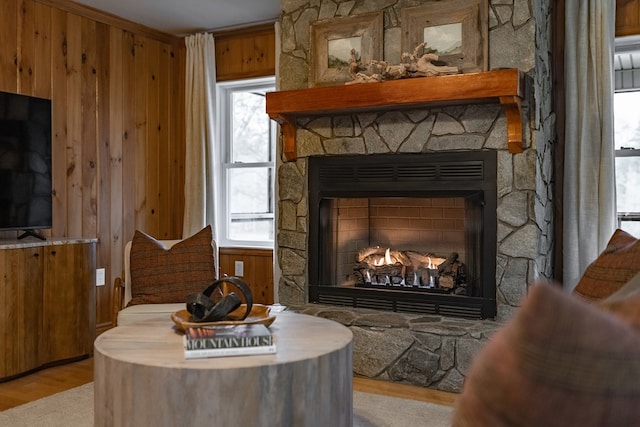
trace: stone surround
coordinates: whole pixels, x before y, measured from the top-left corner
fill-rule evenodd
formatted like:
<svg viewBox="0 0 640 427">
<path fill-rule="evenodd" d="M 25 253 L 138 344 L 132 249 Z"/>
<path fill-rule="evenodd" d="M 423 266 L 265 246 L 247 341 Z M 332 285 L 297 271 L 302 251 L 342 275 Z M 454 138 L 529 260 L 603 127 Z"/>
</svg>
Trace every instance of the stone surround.
<svg viewBox="0 0 640 427">
<path fill-rule="evenodd" d="M 451 392 L 461 392 L 464 378 L 474 356 L 502 323 L 491 320 L 471 320 L 372 310 L 307 304 L 298 306 L 290 306 L 289 310 L 334 320 L 348 327 L 354 335 L 353 354 L 353 375 L 382 380 L 405 383 Z"/>
<path fill-rule="evenodd" d="M 278 302 L 300 311 L 334 319 L 349 326 L 354 333 L 354 374 L 409 383 L 450 391 L 458 391 L 470 360 L 490 334 L 516 310 L 530 283 L 541 277 L 551 277 L 553 272 L 553 148 L 555 141 L 555 116 L 552 110 L 550 55 L 551 3 L 547 0 L 491 0 L 489 14 L 489 68 L 516 67 L 527 74 L 527 87 L 523 104 L 524 128 L 524 153 L 513 155 L 507 151 L 505 114 L 498 104 L 466 105 L 438 108 L 372 112 L 350 115 L 311 117 L 297 121 L 297 161 L 283 162 L 282 147 L 278 147 L 278 221 L 276 277 Z M 387 153 L 427 153 L 442 150 L 497 150 L 498 158 L 498 238 L 496 275 L 498 312 L 496 320 L 475 321 L 307 304 L 306 274 L 308 215 L 306 160 L 311 156 Z M 400 9 L 429 2 L 418 0 L 282 0 L 281 30 L 278 81 L 280 90 L 307 88 L 309 67 L 309 25 L 315 21 L 382 10 L 384 14 L 384 59 L 392 63 L 398 63 L 401 32 Z"/>
</svg>

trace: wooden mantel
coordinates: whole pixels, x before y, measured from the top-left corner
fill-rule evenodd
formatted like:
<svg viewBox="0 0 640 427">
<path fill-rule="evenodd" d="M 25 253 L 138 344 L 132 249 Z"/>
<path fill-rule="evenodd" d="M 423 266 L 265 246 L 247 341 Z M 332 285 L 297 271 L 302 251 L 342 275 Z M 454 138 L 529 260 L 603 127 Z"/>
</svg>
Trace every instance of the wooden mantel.
<svg viewBox="0 0 640 427">
<path fill-rule="evenodd" d="M 503 69 L 485 72 L 387 81 L 383 82 L 311 88 L 266 93 L 266 110 L 270 117 L 281 125 L 284 139 L 284 152 L 286 160 L 296 160 L 296 119 L 302 117 L 356 113 L 360 112 L 474 103 L 499 102 L 504 108 L 507 121 L 508 148 L 511 153 L 522 153 L 522 129 L 521 104 L 524 91 L 524 74 L 517 69 Z"/>
</svg>

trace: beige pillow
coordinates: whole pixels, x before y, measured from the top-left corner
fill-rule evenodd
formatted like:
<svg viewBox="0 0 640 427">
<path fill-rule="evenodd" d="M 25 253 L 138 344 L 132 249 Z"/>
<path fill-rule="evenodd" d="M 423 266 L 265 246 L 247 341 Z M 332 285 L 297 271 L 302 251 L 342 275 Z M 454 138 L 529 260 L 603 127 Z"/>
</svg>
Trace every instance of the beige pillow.
<svg viewBox="0 0 640 427">
<path fill-rule="evenodd" d="M 128 305 L 163 303 L 174 303 L 185 302 L 188 294 L 201 292 L 215 280 L 215 265 L 212 241 L 212 228 L 208 226 L 196 234 L 177 243 L 169 249 L 164 249 L 156 239 L 140 231 L 135 232 L 132 242 L 130 256 L 131 293 L 132 298 Z"/>
<path fill-rule="evenodd" d="M 593 263 L 588 266 L 574 290 L 575 294 L 589 300 L 600 300 L 609 296 L 619 289 L 640 271 L 640 241 L 633 236 L 618 228 L 610 239 L 606 248 Z"/>
<path fill-rule="evenodd" d="M 583 427 L 640 425 L 640 334 L 621 319 L 600 307 L 577 298 L 561 290 L 558 286 L 547 283 L 534 285 L 513 318 L 495 334 L 474 360 L 466 378 L 462 393 L 457 400 L 452 426 L 496 427 L 501 426 L 559 427 L 576 426 Z"/>
</svg>

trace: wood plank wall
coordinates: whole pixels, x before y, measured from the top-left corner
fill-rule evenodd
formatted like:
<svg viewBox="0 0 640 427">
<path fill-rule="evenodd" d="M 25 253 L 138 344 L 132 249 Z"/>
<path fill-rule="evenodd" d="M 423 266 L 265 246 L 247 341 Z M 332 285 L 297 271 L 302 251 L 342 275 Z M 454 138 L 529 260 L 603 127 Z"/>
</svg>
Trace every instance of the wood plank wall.
<svg viewBox="0 0 640 427">
<path fill-rule="evenodd" d="M 275 76 L 276 58 L 274 24 L 266 24 L 247 28 L 214 33 L 216 55 L 216 76 L 218 81 L 226 81 L 271 76 Z"/>
<path fill-rule="evenodd" d="M 121 274 L 124 243 L 131 238 L 135 229 L 140 229 L 160 238 L 180 238 L 182 226 L 184 167 L 184 115 L 183 98 L 184 52 L 182 40 L 132 24 L 120 29 L 122 21 L 106 15 L 101 22 L 95 12 L 64 1 L 0 0 L 0 90 L 52 99 L 53 142 L 53 227 L 43 232 L 46 237 L 75 237 L 98 238 L 97 267 L 106 269 L 106 286 L 97 288 L 97 321 L 99 326 L 111 324 L 111 297 L 113 279 Z M 16 232 L 1 232 L 0 239 L 17 238 Z"/>
<path fill-rule="evenodd" d="M 97 268 L 106 268 L 106 285 L 97 289 L 96 318 L 99 332 L 111 326 L 113 281 L 122 274 L 124 246 L 138 228 L 160 239 L 181 238 L 184 203 L 184 82 L 185 52 L 183 39 L 162 33 L 66 0 L 0 0 L 0 90 L 52 99 L 53 110 L 53 228 L 42 233 L 47 237 L 74 237 L 97 238 Z M 275 36 L 272 24 L 245 30 L 228 31 L 216 35 L 217 63 L 221 80 L 275 75 Z M 0 232 L 0 239 L 14 239 L 18 232 Z"/>
<path fill-rule="evenodd" d="M 255 303 L 264 304 L 274 304 L 273 273 L 273 250 L 267 250 L 239 248 L 220 248 L 219 253 L 219 261 L 220 277 L 226 275 L 231 276 L 235 276 L 235 262 L 239 261 L 243 263 L 244 269 L 241 279 L 250 285 Z"/>
<path fill-rule="evenodd" d="M 626 36 L 640 34 L 640 0 L 616 0 L 616 36 Z"/>
</svg>

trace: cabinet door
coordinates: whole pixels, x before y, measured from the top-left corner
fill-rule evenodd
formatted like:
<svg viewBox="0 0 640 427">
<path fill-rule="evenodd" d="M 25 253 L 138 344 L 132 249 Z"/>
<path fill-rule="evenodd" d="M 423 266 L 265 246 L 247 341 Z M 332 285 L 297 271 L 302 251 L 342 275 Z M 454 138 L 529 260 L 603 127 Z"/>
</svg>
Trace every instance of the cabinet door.
<svg viewBox="0 0 640 427">
<path fill-rule="evenodd" d="M 45 363 L 83 356 L 93 352 L 93 343 L 95 336 L 95 243 L 83 243 L 71 244 L 45 246 L 45 275 L 43 295 L 43 325 L 42 344 L 48 359 L 41 362 Z"/>
<path fill-rule="evenodd" d="M 41 336 L 42 315 L 43 263 L 41 246 L 32 248 L 8 249 L 0 250 L 0 378 L 8 377 L 22 373 L 38 367 L 40 359 L 39 337 Z"/>
</svg>

